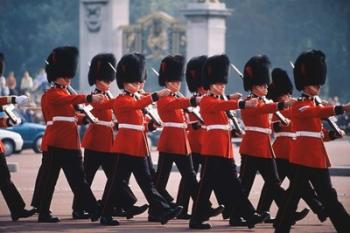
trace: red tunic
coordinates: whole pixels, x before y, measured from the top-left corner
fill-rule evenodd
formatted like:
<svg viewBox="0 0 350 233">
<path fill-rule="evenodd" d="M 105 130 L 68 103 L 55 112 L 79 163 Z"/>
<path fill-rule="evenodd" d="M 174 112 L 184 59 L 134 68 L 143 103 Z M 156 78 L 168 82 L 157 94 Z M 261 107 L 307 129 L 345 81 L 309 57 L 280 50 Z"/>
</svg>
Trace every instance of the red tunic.
<svg viewBox="0 0 350 233">
<path fill-rule="evenodd" d="M 193 129 L 191 125 L 189 125 L 188 130 L 188 138 L 190 145 L 190 146 L 192 153 L 196 153 L 200 154 L 201 152 L 201 148 L 202 138 L 201 140 L 204 131 L 206 131 L 203 128 Z M 190 124 L 191 122 L 193 123 L 198 122 L 198 120 L 194 115 L 193 113 L 188 113 L 189 120 Z"/>
<path fill-rule="evenodd" d="M 292 116 L 293 126 L 296 133 L 303 131 L 315 133 L 321 133 L 323 130 L 322 122 L 321 118 L 326 118 L 335 114 L 334 110 L 334 106 L 317 106 L 313 100 L 307 99 L 302 99 L 295 103 L 292 107 Z M 311 137 L 303 136 L 297 136 L 296 140 L 292 149 L 289 160 L 292 163 L 314 168 L 326 168 L 330 166 L 330 163 L 322 138 Z"/>
<path fill-rule="evenodd" d="M 52 122 L 52 116 L 48 113 L 47 109 L 47 102 L 46 93 L 45 91 L 41 98 L 41 107 L 43 115 L 43 118 L 46 124 L 47 124 L 44 134 L 42 138 L 41 149 L 43 152 L 47 151 L 47 135 L 51 133 L 47 133 L 51 130 Z M 50 122 L 49 124 L 47 123 Z"/>
<path fill-rule="evenodd" d="M 238 100 L 232 100 L 224 101 L 217 97 L 211 96 L 204 96 L 200 103 L 200 112 L 203 119 L 206 127 L 216 125 L 229 126 L 229 120 L 225 112 L 228 110 L 238 109 Z M 215 156 L 229 158 L 233 158 L 233 147 L 231 141 L 231 130 L 215 129 L 210 130 L 205 130 L 202 135 L 202 147 L 201 154 L 207 156 Z"/>
<path fill-rule="evenodd" d="M 186 128 L 168 127 L 164 126 L 159 140 L 158 147 L 159 152 L 172 153 L 182 155 L 190 155 L 191 151 L 187 135 Z M 174 96 L 166 96 L 160 98 L 157 104 L 158 113 L 161 119 L 164 123 L 168 123 L 166 122 L 185 124 L 185 117 L 183 109 L 190 106 L 190 102 L 188 98 L 177 98 Z"/>
<path fill-rule="evenodd" d="M 8 127 L 7 122 L 8 117 L 7 119 L 7 117 L 3 117 L 1 118 L 0 119 L 0 127 L 3 128 Z M 8 97 L 0 97 L 0 106 L 2 106 L 8 104 L 9 104 L 8 101 Z M 1 140 L 0 141 L 0 153 L 4 153 L 5 151 L 5 149 Z"/>
<path fill-rule="evenodd" d="M 77 125 L 79 118 L 75 112 L 74 105 L 81 104 L 86 102 L 86 95 L 70 95 L 65 88 L 57 87 L 53 87 L 46 91 L 46 97 L 45 112 L 53 118 L 59 116 L 68 117 L 72 117 L 77 118 L 77 122 L 59 121 L 54 121 L 52 126 L 47 132 L 47 145 L 60 148 L 67 149 L 75 150 L 80 149 L 80 142 L 78 130 Z"/>
<path fill-rule="evenodd" d="M 113 128 L 104 125 L 91 123 L 86 131 L 82 141 L 82 147 L 90 150 L 102 152 L 112 152 L 112 149 L 114 141 Z M 102 103 L 96 103 L 92 104 L 93 108 L 92 113 L 99 121 L 110 122 L 112 121 L 112 116 L 113 112 L 112 110 L 114 102 L 113 100 L 109 100 L 106 95 Z"/>
<path fill-rule="evenodd" d="M 240 154 L 243 154 L 257 157 L 266 158 L 272 158 L 272 152 L 270 146 L 270 134 L 259 132 L 247 130 L 247 127 L 255 127 L 265 129 L 271 129 L 271 120 L 272 116 L 271 113 L 277 111 L 277 103 L 266 103 L 261 99 L 259 99 L 256 108 L 249 108 L 241 110 L 241 116 L 243 121 L 246 128 L 246 133 L 243 137 L 240 147 Z"/>
<path fill-rule="evenodd" d="M 117 97 L 113 101 L 113 111 L 117 119 L 119 124 L 127 124 L 141 126 L 139 125 L 144 125 L 145 121 L 144 116 L 141 109 L 152 103 L 152 99 L 150 95 L 144 97 L 137 101 L 133 96 L 122 94 Z M 130 155 L 130 156 L 143 157 L 147 155 L 147 143 L 144 131 L 141 131 L 133 129 L 123 128 L 119 128 L 117 135 L 116 135 L 112 151 L 118 153 Z"/>
<path fill-rule="evenodd" d="M 295 143 L 295 138 L 288 136 L 296 133 L 293 129 L 293 122 L 289 122 L 291 123 L 287 126 L 281 126 L 280 131 L 275 133 L 275 141 L 274 141 L 272 146 L 276 156 L 276 158 L 288 160 L 289 158 L 289 153 L 291 152 L 294 141 Z M 281 111 L 282 115 L 290 119 L 290 109 L 286 109 Z M 274 114 L 272 122 L 277 121 L 279 120 L 277 118 Z M 284 137 L 283 134 L 288 134 Z M 282 136 L 278 136 L 279 134 L 281 135 L 282 133 Z"/>
</svg>

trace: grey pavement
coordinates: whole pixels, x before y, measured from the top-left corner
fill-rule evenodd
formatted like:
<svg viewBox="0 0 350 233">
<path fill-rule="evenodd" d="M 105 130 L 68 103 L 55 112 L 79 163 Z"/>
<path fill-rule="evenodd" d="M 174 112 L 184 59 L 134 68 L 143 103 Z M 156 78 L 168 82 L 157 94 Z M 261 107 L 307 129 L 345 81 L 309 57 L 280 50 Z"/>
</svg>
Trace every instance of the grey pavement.
<svg viewBox="0 0 350 233">
<path fill-rule="evenodd" d="M 15 222 L 11 221 L 8 209 L 2 197 L 0 197 L 0 232 L 109 232 L 196 232 L 200 231 L 188 229 L 188 221 L 180 220 L 171 220 L 167 225 L 163 225 L 147 222 L 147 212 L 130 220 L 119 218 L 121 226 L 109 227 L 101 226 L 97 223 L 92 223 L 87 220 L 72 220 L 71 215 L 71 208 L 73 195 L 62 172 L 57 183 L 51 207 L 54 214 L 59 216 L 62 221 L 56 224 L 42 223 L 37 223 L 37 216 L 35 216 Z M 27 204 L 30 203 L 33 191 L 34 184 L 38 168 L 41 162 L 41 154 L 35 154 L 30 150 L 26 150 L 19 154 L 13 155 L 7 158 L 9 163 L 17 163 L 17 172 L 11 174 L 13 182 L 15 183 Z M 350 144 L 348 140 L 337 141 L 325 144 L 333 166 L 346 168 L 350 166 Z M 297 223 L 293 228 L 292 232 L 298 233 L 325 232 L 335 232 L 334 228 L 329 220 L 321 224 L 315 215 L 310 213 L 305 219 Z M 219 216 L 209 220 L 213 227 L 209 232 L 251 232 L 266 233 L 273 232 L 273 228 L 268 224 L 261 224 L 250 230 L 242 227 L 234 228 L 228 226 L 228 220 L 225 221 Z M 350 177 L 336 176 L 332 176 L 332 182 L 338 193 L 339 198 L 349 213 L 350 211 Z M 106 180 L 103 171 L 99 170 L 91 187 L 97 198 L 101 198 Z M 255 206 L 258 200 L 263 182 L 260 176 L 257 176 L 249 198 Z M 180 176 L 178 172 L 172 172 L 168 184 L 168 189 L 171 194 L 176 197 Z M 130 185 L 138 198 L 138 204 L 144 204 L 146 201 L 140 189 L 132 177 Z M 299 210 L 307 206 L 302 200 L 299 205 Z M 157 159 L 157 153 L 154 149 L 152 153 L 155 162 Z M 236 148 L 235 155 L 238 164 L 240 159 Z M 273 215 L 277 212 L 274 204 L 271 210 Z M 214 206 L 217 203 L 215 197 L 211 197 Z M 289 186 L 286 180 L 282 185 L 285 187 Z"/>
</svg>

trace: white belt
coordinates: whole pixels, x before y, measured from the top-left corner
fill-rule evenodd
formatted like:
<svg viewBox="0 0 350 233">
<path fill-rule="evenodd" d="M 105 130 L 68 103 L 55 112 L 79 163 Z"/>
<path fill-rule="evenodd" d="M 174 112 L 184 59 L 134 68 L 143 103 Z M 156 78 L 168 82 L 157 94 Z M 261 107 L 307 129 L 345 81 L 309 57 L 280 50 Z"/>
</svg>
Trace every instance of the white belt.
<svg viewBox="0 0 350 233">
<path fill-rule="evenodd" d="M 128 124 L 120 123 L 122 124 L 118 124 L 118 129 L 124 128 L 127 129 L 132 129 L 140 131 L 144 131 L 145 129 L 144 125 L 140 125 Z"/>
<path fill-rule="evenodd" d="M 303 131 L 297 131 L 296 133 L 296 137 L 304 136 L 307 137 L 312 137 L 322 139 L 323 135 L 323 133 L 321 132 L 304 131 Z"/>
<path fill-rule="evenodd" d="M 168 122 L 164 122 L 163 125 L 163 127 L 167 127 L 180 128 L 186 129 L 187 128 L 187 124 L 185 123 Z"/>
<path fill-rule="evenodd" d="M 296 133 L 288 132 L 278 132 L 274 133 L 274 135 L 276 138 L 279 137 L 287 137 L 294 138 L 296 137 Z"/>
<path fill-rule="evenodd" d="M 77 119 L 74 117 L 58 116 L 56 116 L 52 118 L 52 120 L 53 122 L 58 121 L 75 122 L 73 123 L 77 122 Z"/>
<path fill-rule="evenodd" d="M 272 130 L 268 128 L 257 127 L 247 126 L 245 128 L 246 131 L 252 131 L 259 132 L 267 134 L 271 134 L 272 132 Z"/>
<path fill-rule="evenodd" d="M 211 130 L 219 129 L 220 130 L 230 130 L 233 128 L 229 125 L 225 125 L 216 124 L 212 125 L 207 125 L 203 127 L 208 131 Z"/>
<path fill-rule="evenodd" d="M 114 125 L 115 124 L 111 121 L 104 121 L 98 120 L 95 124 L 104 126 L 109 127 L 111 127 L 111 129 Z"/>
<path fill-rule="evenodd" d="M 53 121 L 47 121 L 46 124 L 47 126 L 52 125 L 53 125 Z"/>
</svg>

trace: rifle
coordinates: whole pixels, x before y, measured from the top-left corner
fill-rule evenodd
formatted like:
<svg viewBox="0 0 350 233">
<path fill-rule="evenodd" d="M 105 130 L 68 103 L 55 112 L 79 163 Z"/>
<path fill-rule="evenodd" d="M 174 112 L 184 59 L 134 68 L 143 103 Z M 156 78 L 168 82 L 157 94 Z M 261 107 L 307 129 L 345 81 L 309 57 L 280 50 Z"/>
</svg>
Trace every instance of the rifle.
<svg viewBox="0 0 350 233">
<path fill-rule="evenodd" d="M 235 111 L 231 110 L 230 110 L 226 111 L 227 118 L 228 117 L 231 121 L 231 125 L 233 125 L 236 130 L 236 132 L 240 135 L 244 134 L 244 132 L 240 126 L 238 122 L 238 119 L 237 119 Z M 221 98 L 226 101 L 228 100 L 226 95 L 221 95 Z"/>
<path fill-rule="evenodd" d="M 88 105 L 78 104 L 77 107 L 79 111 L 83 112 L 91 123 L 95 123 L 99 120 L 91 113 L 91 110 L 94 108 L 90 105 Z M 72 95 L 76 95 L 78 94 L 69 84 L 67 87 L 68 92 Z"/>
<path fill-rule="evenodd" d="M 327 122 L 332 129 L 337 135 L 338 137 L 342 137 L 342 131 L 336 123 L 336 119 L 333 118 L 335 117 L 329 117 L 322 120 L 325 120 Z M 314 95 L 315 102 L 317 106 L 323 106 L 322 101 L 322 100 L 317 94 L 315 97 Z M 294 65 L 293 62 L 289 61 L 290 64 L 293 69 L 294 69 Z"/>
<path fill-rule="evenodd" d="M 5 113 L 14 124 L 19 124 L 21 121 L 15 114 L 13 111 L 15 107 L 14 106 L 13 104 L 9 104 L 7 105 L 1 106 L 1 111 L 5 112 Z"/>
<path fill-rule="evenodd" d="M 148 106 L 144 108 L 143 107 L 142 111 L 144 114 L 149 116 L 158 127 L 162 126 L 162 122 L 158 114 L 159 113 L 156 113 L 152 107 Z M 142 98 L 140 93 L 139 92 L 135 92 L 134 94 L 136 99 L 138 100 Z"/>
<path fill-rule="evenodd" d="M 199 108 L 189 107 L 184 110 L 188 113 L 192 113 L 197 119 L 201 124 L 204 124 L 204 121 L 198 109 Z M 179 97 L 182 98 L 186 98 L 182 93 L 178 91 L 178 92 L 174 93 Z M 158 76 L 159 76 L 159 74 L 153 67 L 151 68 L 154 73 Z"/>
<path fill-rule="evenodd" d="M 275 113 L 274 111 L 275 116 L 280 120 L 283 125 L 288 125 L 288 121 L 287 120 L 282 114 L 280 111 L 276 111 Z M 243 75 L 234 64 L 231 63 L 231 66 L 241 79 L 243 80 Z M 265 98 L 267 97 L 264 97 L 262 98 L 265 103 L 266 103 L 269 101 Z"/>
</svg>

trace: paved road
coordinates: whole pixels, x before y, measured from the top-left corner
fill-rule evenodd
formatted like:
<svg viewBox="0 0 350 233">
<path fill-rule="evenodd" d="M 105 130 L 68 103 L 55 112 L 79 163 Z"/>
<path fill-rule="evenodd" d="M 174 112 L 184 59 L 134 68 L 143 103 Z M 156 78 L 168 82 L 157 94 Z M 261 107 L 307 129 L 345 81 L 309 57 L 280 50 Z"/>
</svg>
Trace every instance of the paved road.
<svg viewBox="0 0 350 233">
<path fill-rule="evenodd" d="M 188 230 L 188 221 L 178 220 L 173 220 L 164 226 L 157 224 L 147 222 L 147 213 L 130 220 L 120 219 L 121 225 L 114 227 L 103 227 L 96 223 L 92 223 L 86 220 L 72 221 L 71 215 L 72 194 L 63 173 L 61 173 L 56 188 L 51 208 L 54 214 L 58 215 L 63 220 L 59 223 L 55 224 L 42 224 L 37 223 L 37 216 L 16 222 L 10 220 L 9 212 L 4 200 L 0 196 L 0 232 L 92 232 L 126 232 L 130 233 L 135 232 L 198 232 L 200 231 Z M 30 203 L 33 191 L 34 183 L 38 167 L 41 161 L 41 155 L 35 154 L 30 150 L 26 150 L 20 154 L 11 156 L 7 158 L 8 162 L 17 163 L 19 168 L 18 172 L 12 174 L 12 179 L 20 191 L 26 203 Z M 331 160 L 333 165 L 350 166 L 350 143 L 345 140 L 327 144 L 327 149 L 330 154 Z M 311 212 L 306 219 L 299 222 L 294 228 L 292 232 L 300 233 L 329 232 L 336 232 L 328 219 L 325 223 L 319 223 L 316 217 Z M 214 227 L 209 231 L 214 232 L 251 232 L 266 233 L 273 232 L 272 226 L 266 224 L 258 225 L 255 229 L 251 230 L 244 228 L 236 228 L 228 227 L 228 222 L 216 217 L 210 221 Z M 339 198 L 350 213 L 350 177 L 337 177 L 332 177 L 333 183 L 338 192 Z M 101 197 L 106 179 L 102 171 L 98 171 L 95 179 L 92 188 L 97 198 Z M 259 197 L 262 184 L 262 180 L 259 175 L 254 184 L 250 198 L 256 206 Z M 168 183 L 168 189 L 175 197 L 180 177 L 178 172 L 173 172 Z M 138 205 L 147 202 L 133 178 L 130 185 L 138 198 Z M 305 203 L 301 202 L 298 209 L 306 207 Z M 276 209 L 274 205 L 271 212 L 275 215 Z M 216 203 L 215 197 L 212 197 L 212 202 Z M 156 153 L 154 150 L 153 155 L 156 161 Z M 285 182 L 283 186 L 287 186 L 289 182 Z"/>
</svg>

